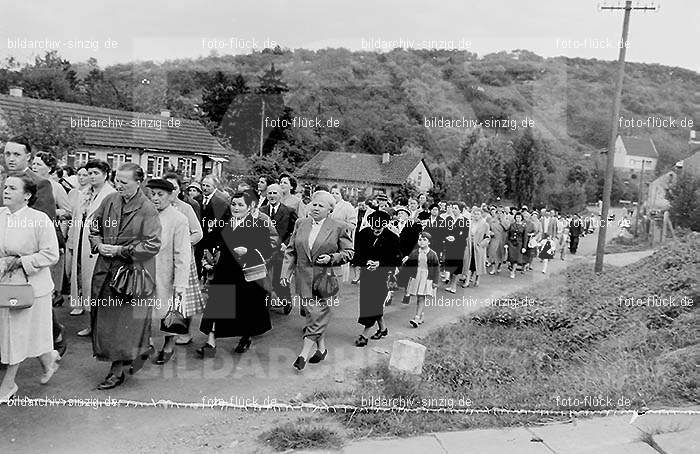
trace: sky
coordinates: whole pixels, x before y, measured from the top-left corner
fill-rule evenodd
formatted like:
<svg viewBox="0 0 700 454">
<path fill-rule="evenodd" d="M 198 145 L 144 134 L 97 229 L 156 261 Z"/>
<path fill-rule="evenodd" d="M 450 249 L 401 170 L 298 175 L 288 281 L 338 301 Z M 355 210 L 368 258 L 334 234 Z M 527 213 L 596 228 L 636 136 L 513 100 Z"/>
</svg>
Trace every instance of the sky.
<svg viewBox="0 0 700 454">
<path fill-rule="evenodd" d="M 393 46 L 419 48 L 431 47 L 464 50 L 481 54 L 525 48 L 545 57 L 563 56 L 617 60 L 624 11 L 601 12 L 598 4 L 624 4 L 617 0 L 444 0 L 440 1 L 392 0 L 225 0 L 122 0 L 118 1 L 70 0 L 54 1 L 42 0 L 22 1 L 0 0 L 0 60 L 12 56 L 22 61 L 31 61 L 35 55 L 42 55 L 45 47 L 58 50 L 61 56 L 75 63 L 96 57 L 101 66 L 139 60 L 159 61 L 208 55 L 214 49 L 220 54 L 239 54 L 270 47 L 318 49 L 329 47 L 343 47 L 353 50 L 386 50 Z M 635 0 L 634 5 L 658 5 L 656 12 L 632 12 L 626 61 L 671 65 L 700 71 L 700 54 L 694 51 L 700 38 L 700 0 Z"/>
</svg>

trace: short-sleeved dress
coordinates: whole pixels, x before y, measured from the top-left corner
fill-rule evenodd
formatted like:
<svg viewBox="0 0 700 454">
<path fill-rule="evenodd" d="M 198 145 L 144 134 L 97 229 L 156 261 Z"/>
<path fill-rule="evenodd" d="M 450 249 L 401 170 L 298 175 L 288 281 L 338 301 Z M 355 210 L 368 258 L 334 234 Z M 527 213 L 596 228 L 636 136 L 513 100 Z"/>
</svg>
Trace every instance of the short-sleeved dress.
<svg viewBox="0 0 700 454">
<path fill-rule="evenodd" d="M 433 287 L 433 281 L 429 277 L 429 273 L 427 257 L 427 253 L 419 250 L 418 255 L 418 265 L 416 275 L 409 280 L 407 287 L 406 294 L 410 296 L 418 295 L 435 297 L 435 290 Z"/>
</svg>

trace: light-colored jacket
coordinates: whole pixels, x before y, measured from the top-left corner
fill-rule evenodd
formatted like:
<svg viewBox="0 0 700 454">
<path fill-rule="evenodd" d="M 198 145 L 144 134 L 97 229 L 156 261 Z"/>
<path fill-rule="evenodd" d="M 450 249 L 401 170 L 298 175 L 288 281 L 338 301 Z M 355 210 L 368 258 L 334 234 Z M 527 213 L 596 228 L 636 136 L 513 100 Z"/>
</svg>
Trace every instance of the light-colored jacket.
<svg viewBox="0 0 700 454">
<path fill-rule="evenodd" d="M 92 252 L 89 239 L 92 216 L 107 195 L 117 192 L 108 182 L 90 201 L 93 192 L 90 187 L 87 192 L 81 192 L 81 201 L 73 207 L 72 217 L 68 231 L 67 247 L 71 252 L 71 268 L 70 276 L 71 292 L 70 296 L 72 304 L 87 306 L 91 296 L 91 285 L 93 273 L 98 254 Z M 79 238 L 81 234 L 81 224 L 83 227 L 80 254 L 78 252 Z M 78 259 L 79 254 L 81 259 L 81 273 L 78 277 Z M 82 291 L 79 295 L 78 279 L 80 279 Z M 87 216 L 84 222 L 82 220 L 83 208 Z M 77 304 L 80 300 L 85 304 Z"/>
<path fill-rule="evenodd" d="M 313 280 L 325 271 L 328 266 L 338 266 L 348 262 L 352 259 L 354 252 L 352 239 L 348 224 L 328 217 L 324 221 L 311 249 L 309 249 L 308 241 L 313 221 L 313 218 L 301 218 L 297 220 L 289 245 L 286 249 L 281 274 L 281 278 L 289 279 L 294 273 L 296 277 L 296 288 L 299 295 L 304 298 L 311 298 Z M 317 258 L 323 254 L 331 255 L 331 262 L 326 266 L 314 265 Z"/>
<path fill-rule="evenodd" d="M 463 262 L 465 273 L 467 275 L 472 257 L 471 253 L 473 244 L 476 275 L 482 275 L 486 273 L 485 266 L 487 253 L 486 253 L 490 238 L 491 233 L 490 228 L 485 219 L 481 219 L 477 222 L 470 223 L 470 230 L 467 236 L 466 246 L 464 251 Z"/>
<path fill-rule="evenodd" d="M 156 301 L 153 314 L 154 319 L 164 318 L 171 304 L 175 292 L 184 292 L 188 284 L 192 251 L 190 240 L 190 234 L 186 216 L 171 205 L 159 213 L 162 232 L 160 237 L 161 243 L 160 249 L 156 256 Z"/>
<path fill-rule="evenodd" d="M 46 214 L 37 210 L 27 207 L 23 208 L 12 214 L 8 207 L 0 207 L 0 257 L 19 256 L 28 282 L 32 287 L 35 297 L 40 297 L 50 294 L 54 288 L 49 267 L 57 263 L 59 258 L 58 242 L 56 237 L 54 224 Z M 11 282 L 23 282 L 24 278 L 18 281 L 16 277 L 22 273 L 15 271 L 12 275 Z"/>
<path fill-rule="evenodd" d="M 190 204 L 177 198 L 173 203 L 174 207 L 187 218 L 190 237 L 190 243 L 195 246 L 203 237 L 203 230 L 199 220 L 194 210 Z"/>
<path fill-rule="evenodd" d="M 358 221 L 356 212 L 352 204 L 344 200 L 339 201 L 341 202 L 336 203 L 335 207 L 333 211 L 330 216 L 331 218 L 339 220 L 345 222 L 349 224 L 351 229 L 351 233 L 354 232 Z"/>
</svg>

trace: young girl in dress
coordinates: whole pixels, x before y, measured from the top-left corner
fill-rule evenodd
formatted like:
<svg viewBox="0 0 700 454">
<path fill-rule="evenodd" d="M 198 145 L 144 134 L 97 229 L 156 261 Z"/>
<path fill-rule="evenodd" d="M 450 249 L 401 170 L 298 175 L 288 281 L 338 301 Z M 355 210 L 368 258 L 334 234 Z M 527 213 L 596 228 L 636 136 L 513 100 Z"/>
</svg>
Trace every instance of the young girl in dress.
<svg viewBox="0 0 700 454">
<path fill-rule="evenodd" d="M 402 273 L 410 273 L 411 277 L 407 285 L 406 294 L 408 298 L 415 295 L 417 299 L 416 313 L 414 317 L 410 322 L 411 327 L 416 328 L 424 322 L 423 318 L 423 314 L 426 303 L 426 297 L 435 298 L 436 289 L 439 281 L 439 261 L 437 253 L 429 247 L 430 245 L 431 235 L 426 232 L 421 232 L 418 239 L 418 248 L 414 249 L 409 256 L 404 257 Z"/>
<path fill-rule="evenodd" d="M 543 239 L 539 242 L 538 246 L 540 249 L 539 258 L 543 260 L 543 266 L 542 273 L 546 275 L 549 260 L 555 257 L 557 247 L 557 243 L 555 238 L 550 238 L 548 234 L 544 233 L 543 235 Z"/>
</svg>

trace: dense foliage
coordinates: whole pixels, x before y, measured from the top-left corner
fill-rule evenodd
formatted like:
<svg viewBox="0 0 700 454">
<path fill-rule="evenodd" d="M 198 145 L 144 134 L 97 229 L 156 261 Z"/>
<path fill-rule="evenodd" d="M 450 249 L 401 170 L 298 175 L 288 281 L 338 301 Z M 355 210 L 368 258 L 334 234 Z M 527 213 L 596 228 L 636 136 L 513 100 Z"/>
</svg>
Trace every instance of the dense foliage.
<svg viewBox="0 0 700 454">
<path fill-rule="evenodd" d="M 0 71 L 0 92 L 6 93 L 10 85 L 23 85 L 26 96 L 155 113 L 166 107 L 176 116 L 201 120 L 248 160 L 253 168 L 270 173 L 293 169 L 321 150 L 341 150 L 373 153 L 415 151 L 423 152 L 433 174 L 443 177 L 442 192 L 449 196 L 492 201 L 496 196 L 531 205 L 550 205 L 570 210 L 600 198 L 602 175 L 600 149 L 607 146 L 615 62 L 558 57 L 545 59 L 525 50 L 478 56 L 469 52 L 428 50 L 397 50 L 381 53 L 328 49 L 316 51 L 275 49 L 238 56 L 212 54 L 206 58 L 111 65 L 101 70 L 93 58 L 84 63 L 71 63 L 52 52 L 23 67 L 11 58 Z M 699 121 L 692 100 L 700 75 L 687 69 L 629 62 L 623 91 L 622 116 L 629 119 L 662 116 Z M 660 155 L 659 170 L 665 170 L 687 155 L 687 128 L 637 128 L 620 133 L 653 138 Z M 322 126 L 286 127 L 273 120 L 320 119 Z M 432 119 L 465 120 L 467 127 L 432 127 Z M 630 197 L 619 183 L 612 200 Z M 573 183 L 570 170 L 580 168 Z M 475 130 L 473 121 L 482 123 L 481 131 Z M 229 169 L 243 173 L 251 169 Z"/>
</svg>

